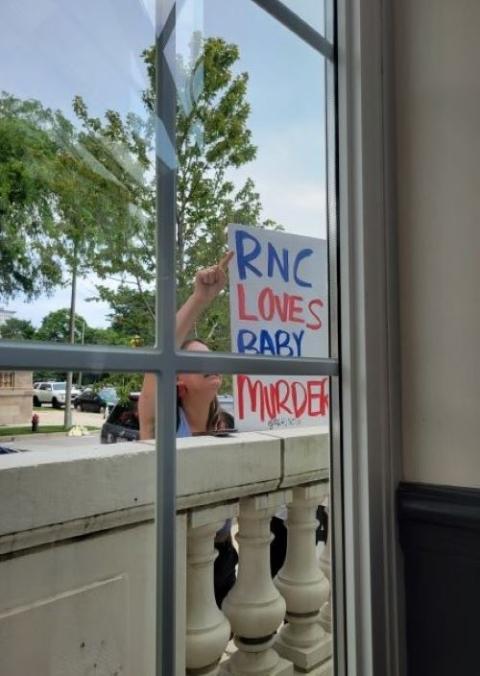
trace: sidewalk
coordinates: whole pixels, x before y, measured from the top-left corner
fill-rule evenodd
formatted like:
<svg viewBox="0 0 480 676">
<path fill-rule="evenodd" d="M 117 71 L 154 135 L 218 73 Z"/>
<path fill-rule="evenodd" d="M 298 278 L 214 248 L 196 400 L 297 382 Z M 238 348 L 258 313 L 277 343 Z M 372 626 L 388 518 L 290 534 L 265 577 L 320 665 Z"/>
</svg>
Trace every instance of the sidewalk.
<svg viewBox="0 0 480 676">
<path fill-rule="evenodd" d="M 54 409 L 48 406 L 44 406 L 39 409 L 35 409 L 32 413 L 36 413 L 39 417 L 39 432 L 41 432 L 41 427 L 48 425 L 63 425 L 64 419 L 64 409 Z M 93 427 L 100 429 L 104 422 L 103 414 L 97 413 L 80 412 L 72 408 L 72 425 L 81 425 Z M 31 418 L 21 423 L 17 423 L 13 425 L 1 426 L 2 431 L 9 427 L 17 427 L 31 425 Z"/>
</svg>

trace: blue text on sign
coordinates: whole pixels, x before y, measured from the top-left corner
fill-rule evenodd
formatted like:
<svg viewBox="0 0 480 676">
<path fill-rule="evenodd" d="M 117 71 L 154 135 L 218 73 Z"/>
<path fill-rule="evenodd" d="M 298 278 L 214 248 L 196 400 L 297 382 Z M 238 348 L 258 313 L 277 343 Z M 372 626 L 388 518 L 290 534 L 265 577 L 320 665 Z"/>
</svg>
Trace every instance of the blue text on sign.
<svg viewBox="0 0 480 676">
<path fill-rule="evenodd" d="M 275 268 L 284 282 L 289 282 L 291 277 L 299 287 L 311 288 L 312 284 L 301 278 L 299 269 L 302 262 L 313 254 L 313 250 L 309 248 L 302 249 L 292 257 L 288 249 L 282 248 L 280 254 L 272 243 L 268 241 L 266 249 L 267 277 L 274 278 Z M 235 246 L 236 258 L 240 280 L 245 280 L 247 276 L 247 270 L 259 278 L 263 277 L 262 271 L 252 263 L 262 255 L 262 245 L 256 237 L 246 231 L 238 229 L 235 233 Z"/>
</svg>

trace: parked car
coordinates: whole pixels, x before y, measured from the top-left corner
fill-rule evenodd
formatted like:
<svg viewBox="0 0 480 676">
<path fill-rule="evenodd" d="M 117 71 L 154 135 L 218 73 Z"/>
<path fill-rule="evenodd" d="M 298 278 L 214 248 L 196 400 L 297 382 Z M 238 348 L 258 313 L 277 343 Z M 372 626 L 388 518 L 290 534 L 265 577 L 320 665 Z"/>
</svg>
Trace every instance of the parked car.
<svg viewBox="0 0 480 676">
<path fill-rule="evenodd" d="M 140 393 L 130 393 L 128 401 L 117 402 L 109 414 L 107 419 L 101 429 L 101 443 L 109 444 L 124 441 L 139 441 L 139 435 L 138 401 Z"/>
<path fill-rule="evenodd" d="M 73 404 L 75 408 L 81 411 L 85 411 L 105 413 L 110 409 L 111 411 L 118 400 L 118 396 L 114 387 L 105 387 L 96 391 L 93 387 L 88 387 L 74 399 Z"/>
<path fill-rule="evenodd" d="M 53 408 L 59 408 L 65 405 L 66 387 L 66 382 L 47 381 L 38 383 L 33 392 L 33 405 L 39 407 L 45 404 L 51 404 Z M 72 402 L 81 392 L 76 388 L 72 386 L 71 394 Z"/>
</svg>

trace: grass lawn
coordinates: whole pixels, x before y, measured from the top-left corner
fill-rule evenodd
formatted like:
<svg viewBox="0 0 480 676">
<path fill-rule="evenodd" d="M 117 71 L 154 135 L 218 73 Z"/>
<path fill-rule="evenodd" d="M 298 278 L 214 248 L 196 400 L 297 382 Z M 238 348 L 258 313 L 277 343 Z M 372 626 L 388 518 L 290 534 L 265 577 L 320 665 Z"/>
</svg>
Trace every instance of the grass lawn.
<svg viewBox="0 0 480 676">
<path fill-rule="evenodd" d="M 31 426 L 29 424 L 28 426 L 12 427 L 8 427 L 4 428 L 0 427 L 0 437 L 33 434 L 31 430 Z M 63 425 L 43 425 L 38 428 L 38 433 L 47 433 L 64 432 L 65 430 Z M 89 430 L 98 431 L 98 428 L 90 426 L 84 426 Z"/>
</svg>

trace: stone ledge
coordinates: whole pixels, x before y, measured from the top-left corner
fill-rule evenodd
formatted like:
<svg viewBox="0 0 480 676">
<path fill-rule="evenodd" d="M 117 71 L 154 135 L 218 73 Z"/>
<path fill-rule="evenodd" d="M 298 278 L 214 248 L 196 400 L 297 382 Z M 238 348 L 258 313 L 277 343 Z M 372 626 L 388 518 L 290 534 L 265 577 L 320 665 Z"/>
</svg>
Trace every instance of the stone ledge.
<svg viewBox="0 0 480 676">
<path fill-rule="evenodd" d="M 155 488 L 155 445 L 149 441 L 108 445 L 97 444 L 77 450 L 23 453 L 0 456 L 0 535 L 4 552 L 24 548 L 21 542 L 35 541 L 41 528 L 54 527 L 53 540 L 58 539 L 63 528 L 77 528 L 71 522 L 93 518 L 100 525 L 102 515 L 126 512 L 154 504 Z M 312 455 L 312 447 L 325 444 L 317 431 L 294 435 L 291 431 L 272 433 L 240 433 L 228 438 L 203 437 L 177 440 L 177 510 L 223 503 L 243 497 L 277 490 L 285 486 L 328 479 L 328 464 L 320 471 L 318 458 Z M 285 477 L 284 452 L 294 454 L 297 441 L 299 457 L 294 465 L 304 473 Z"/>
<path fill-rule="evenodd" d="M 97 515 L 90 517 L 55 524 L 11 534 L 0 536 L 0 559 L 16 552 L 59 542 L 73 538 L 83 537 L 95 533 L 124 527 L 147 522 L 153 523 L 155 516 L 154 505 L 152 504 Z"/>
</svg>

